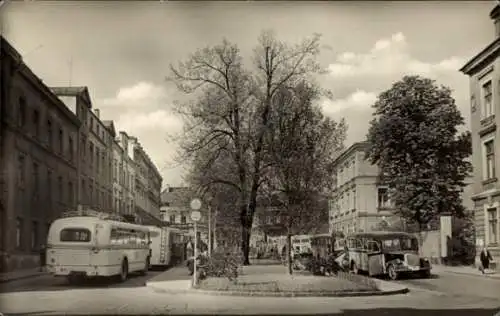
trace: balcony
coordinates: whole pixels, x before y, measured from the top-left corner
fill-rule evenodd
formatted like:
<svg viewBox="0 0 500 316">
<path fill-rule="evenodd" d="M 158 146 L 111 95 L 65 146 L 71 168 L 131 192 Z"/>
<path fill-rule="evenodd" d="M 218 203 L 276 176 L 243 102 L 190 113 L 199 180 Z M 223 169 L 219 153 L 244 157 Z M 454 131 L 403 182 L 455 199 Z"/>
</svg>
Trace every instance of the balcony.
<svg viewBox="0 0 500 316">
<path fill-rule="evenodd" d="M 482 136 L 483 136 L 492 132 L 496 130 L 496 124 L 495 115 L 492 115 L 488 117 L 481 120 L 480 122 L 480 126 L 479 135 Z"/>
</svg>

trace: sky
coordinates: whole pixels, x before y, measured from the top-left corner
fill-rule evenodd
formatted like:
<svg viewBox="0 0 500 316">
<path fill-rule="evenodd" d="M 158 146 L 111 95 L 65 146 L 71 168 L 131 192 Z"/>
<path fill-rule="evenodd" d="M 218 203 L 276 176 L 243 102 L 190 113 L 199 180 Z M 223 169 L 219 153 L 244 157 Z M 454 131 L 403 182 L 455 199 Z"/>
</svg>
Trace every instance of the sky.
<svg viewBox="0 0 500 316">
<path fill-rule="evenodd" d="M 328 70 L 319 80 L 322 86 L 332 91 L 334 99 L 320 102 L 324 113 L 335 119 L 345 118 L 349 126 L 346 146 L 365 139 L 377 95 L 407 74 L 418 74 L 435 79 L 439 83 L 450 87 L 468 128 L 470 115 L 468 78 L 458 71 L 463 64 L 494 40 L 494 26 L 488 15 L 497 1 L 431 1 L 315 2 L 311 1 L 281 2 L 250 1 L 234 2 L 183 2 L 171 1 L 119 2 L 22 1 L 7 3 L 0 8 L 0 29 L 3 35 L 21 54 L 26 64 L 49 86 L 88 86 L 94 108 L 100 109 L 102 119 L 115 121 L 115 127 L 137 137 L 163 176 L 163 185 L 177 186 L 183 183 L 184 167 L 174 162 L 177 145 L 170 135 L 179 135 L 182 131 L 182 122 L 172 112 L 172 103 L 183 96 L 164 79 L 169 73 L 169 65 L 185 59 L 197 49 L 220 43 L 224 37 L 239 46 L 244 56 L 249 56 L 262 30 L 273 29 L 280 40 L 293 44 L 315 33 L 322 33 L 322 51 L 319 57 L 320 64 Z"/>
</svg>

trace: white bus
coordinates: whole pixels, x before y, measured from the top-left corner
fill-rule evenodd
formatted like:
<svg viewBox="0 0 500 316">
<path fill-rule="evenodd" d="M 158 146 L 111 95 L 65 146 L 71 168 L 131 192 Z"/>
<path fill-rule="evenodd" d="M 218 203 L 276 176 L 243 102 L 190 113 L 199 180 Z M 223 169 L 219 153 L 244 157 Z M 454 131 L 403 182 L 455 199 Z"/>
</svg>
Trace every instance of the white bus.
<svg viewBox="0 0 500 316">
<path fill-rule="evenodd" d="M 151 245 L 150 243 L 151 255 L 150 264 L 152 268 L 155 267 L 166 267 L 173 264 L 174 255 L 178 245 L 182 244 L 183 240 L 183 236 L 180 230 L 175 228 L 167 227 L 148 226 L 150 233 Z"/>
<path fill-rule="evenodd" d="M 68 217 L 55 220 L 50 227 L 47 240 L 47 267 L 49 272 L 56 276 L 66 276 L 70 283 L 76 283 L 87 277 L 106 276 L 118 276 L 121 282 L 125 281 L 131 272 L 139 272 L 146 274 L 149 267 L 150 253 L 149 248 L 150 240 L 148 227 L 114 220 L 104 214 L 96 215 L 96 212 L 86 213 L 79 211 L 76 216 L 68 215 Z"/>
</svg>

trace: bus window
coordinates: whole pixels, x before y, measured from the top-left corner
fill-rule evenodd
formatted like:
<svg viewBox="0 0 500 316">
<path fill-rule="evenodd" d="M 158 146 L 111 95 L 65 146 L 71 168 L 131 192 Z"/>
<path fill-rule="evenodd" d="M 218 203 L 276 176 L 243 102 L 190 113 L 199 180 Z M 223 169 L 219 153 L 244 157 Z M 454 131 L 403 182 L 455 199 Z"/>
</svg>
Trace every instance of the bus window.
<svg viewBox="0 0 500 316">
<path fill-rule="evenodd" d="M 119 244 L 119 238 L 120 236 L 118 231 L 114 228 L 111 230 L 110 239 L 110 243 L 113 244 Z"/>
<path fill-rule="evenodd" d="M 89 242 L 90 240 L 91 234 L 90 230 L 83 228 L 66 228 L 61 231 L 60 236 L 60 241 L 63 242 Z"/>
</svg>

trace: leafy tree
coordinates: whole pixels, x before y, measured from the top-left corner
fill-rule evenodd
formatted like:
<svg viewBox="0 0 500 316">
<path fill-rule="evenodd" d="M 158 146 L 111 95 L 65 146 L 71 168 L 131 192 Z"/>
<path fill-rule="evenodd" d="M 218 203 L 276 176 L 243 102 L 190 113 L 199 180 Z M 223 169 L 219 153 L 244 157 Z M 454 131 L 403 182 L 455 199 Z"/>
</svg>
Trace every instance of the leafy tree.
<svg viewBox="0 0 500 316">
<path fill-rule="evenodd" d="M 282 232 L 287 236 L 287 249 L 291 250 L 291 236 L 298 234 L 308 234 L 314 229 L 328 221 L 328 201 L 327 197 L 331 191 L 334 178 L 334 159 L 342 149 L 347 127 L 343 119 L 338 123 L 324 116 L 318 106 L 314 106 L 313 102 L 317 100 L 321 94 L 317 86 L 313 84 L 302 81 L 293 86 L 283 87 L 273 100 L 273 110 L 270 117 L 270 131 L 267 136 L 266 158 L 270 167 L 266 177 L 265 187 L 270 195 L 274 194 L 279 198 L 281 211 L 276 215 L 281 217 Z M 289 254 L 289 272 L 292 273 L 292 261 Z"/>
<path fill-rule="evenodd" d="M 213 153 L 214 157 L 225 151 L 233 161 L 233 165 L 236 170 L 236 180 L 219 177 L 212 182 L 231 186 L 239 192 L 238 207 L 242 229 L 241 244 L 245 264 L 250 264 L 248 259 L 250 235 L 255 211 L 258 192 L 262 182 L 262 174 L 266 168 L 264 161 L 265 137 L 269 130 L 269 118 L 273 99 L 279 89 L 291 82 L 306 78 L 320 70 L 315 58 L 319 51 L 319 36 L 316 35 L 294 46 L 290 46 L 275 39 L 272 33 L 264 31 L 254 52 L 253 70 L 246 69 L 237 46 L 225 40 L 221 44 L 199 50 L 175 67 L 171 66 L 172 75 L 168 79 L 174 82 L 180 90 L 194 97 L 178 106 L 179 111 L 185 122 L 184 140 L 182 148 L 182 159 L 191 160 L 197 151 L 205 149 Z"/>
<path fill-rule="evenodd" d="M 447 212 L 458 217 L 463 217 L 465 211 L 460 195 L 465 185 L 464 180 L 471 170 L 471 164 L 466 160 L 471 154 L 471 132 L 458 133 L 458 127 L 464 124 L 464 120 L 457 108 L 449 88 L 437 85 L 435 81 L 417 76 L 405 76 L 388 90 L 380 94 L 374 106 L 375 112 L 367 137 L 370 145 L 367 151 L 367 159 L 380 167 L 382 180 L 389 186 L 392 200 L 398 213 L 404 218 L 419 225 L 420 230 L 428 223 L 436 219 L 438 215 Z"/>
</svg>

